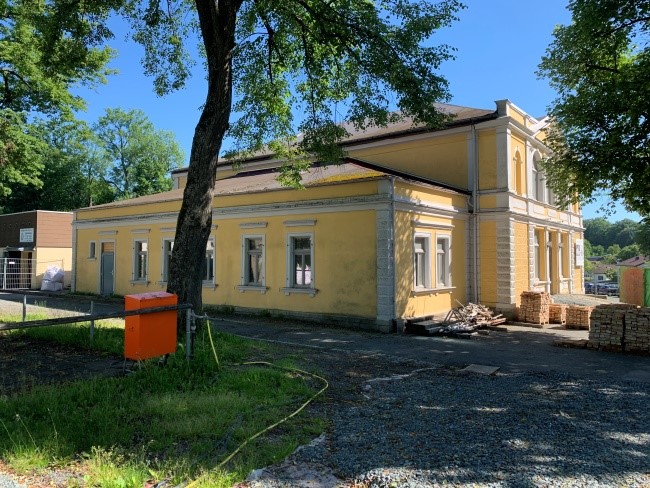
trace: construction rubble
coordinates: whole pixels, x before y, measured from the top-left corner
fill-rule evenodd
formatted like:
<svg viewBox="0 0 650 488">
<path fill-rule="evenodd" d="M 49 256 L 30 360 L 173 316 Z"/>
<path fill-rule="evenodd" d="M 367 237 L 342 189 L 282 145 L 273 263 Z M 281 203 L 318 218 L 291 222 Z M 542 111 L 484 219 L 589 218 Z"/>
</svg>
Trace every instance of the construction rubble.
<svg viewBox="0 0 650 488">
<path fill-rule="evenodd" d="M 496 315 L 487 307 L 479 304 L 470 303 L 450 310 L 446 317 L 442 322 L 431 318 L 426 318 L 410 319 L 405 322 L 404 331 L 408 333 L 423 335 L 434 335 L 463 337 L 468 338 L 478 333 L 479 330 L 487 330 L 491 328 L 505 323 L 507 319 L 500 314 Z"/>
</svg>

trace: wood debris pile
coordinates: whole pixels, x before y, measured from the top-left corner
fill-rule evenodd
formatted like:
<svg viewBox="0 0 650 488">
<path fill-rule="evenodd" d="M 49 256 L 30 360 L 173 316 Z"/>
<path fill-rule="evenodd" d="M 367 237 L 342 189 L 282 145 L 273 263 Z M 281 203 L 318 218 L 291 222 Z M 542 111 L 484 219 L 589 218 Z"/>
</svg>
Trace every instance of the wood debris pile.
<svg viewBox="0 0 650 488">
<path fill-rule="evenodd" d="M 479 304 L 469 303 L 467 306 L 463 305 L 458 302 L 460 307 L 450 310 L 443 322 L 429 318 L 412 319 L 405 322 L 405 332 L 414 334 L 425 335 L 438 335 L 462 337 L 467 338 L 479 333 L 478 331 L 482 329 L 488 329 L 505 323 L 507 319 L 500 314 L 496 315 L 487 307 Z M 487 330 L 482 333 L 489 333 Z"/>
</svg>

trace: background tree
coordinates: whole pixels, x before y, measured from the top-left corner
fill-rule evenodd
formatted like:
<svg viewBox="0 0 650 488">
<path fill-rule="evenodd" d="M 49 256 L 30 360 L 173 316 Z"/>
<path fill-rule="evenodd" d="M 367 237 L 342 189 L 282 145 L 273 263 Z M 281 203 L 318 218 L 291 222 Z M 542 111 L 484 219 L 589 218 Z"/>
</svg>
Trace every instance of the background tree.
<svg viewBox="0 0 650 488">
<path fill-rule="evenodd" d="M 650 215 L 650 143 L 650 48 L 649 44 L 650 22 L 650 0 L 571 0 L 568 5 L 572 15 L 572 25 L 556 27 L 554 38 L 540 64 L 539 74 L 547 79 L 559 95 L 549 108 L 554 124 L 547 141 L 553 153 L 545 167 L 550 185 L 562 204 L 581 199 L 589 201 L 596 192 L 608 194 L 613 201 L 621 200 L 629 210 L 637 211 L 642 215 Z"/>
<path fill-rule="evenodd" d="M 201 309 L 202 265 L 211 225 L 211 209 L 217 162 L 226 131 L 239 143 L 236 149 L 249 153 L 272 141 L 277 141 L 272 147 L 279 157 L 289 157 L 281 177 L 283 183 L 298 184 L 300 171 L 305 167 L 305 153 L 315 154 L 324 162 L 336 162 L 342 154 L 337 144 L 345 134 L 338 111 L 358 129 L 373 125 L 384 125 L 403 116 L 410 116 L 416 122 L 438 127 L 446 118 L 436 110 L 434 102 L 448 100 L 447 82 L 436 72 L 441 63 L 452 57 L 449 46 L 423 46 L 436 30 L 450 24 L 461 5 L 458 1 L 396 0 L 375 3 L 364 0 L 299 0 L 292 2 L 273 0 L 196 0 L 196 14 L 187 3 L 151 1 L 131 3 L 130 14 L 137 33 L 134 38 L 145 46 L 144 70 L 153 76 L 157 93 L 164 93 L 182 85 L 187 74 L 187 51 L 183 42 L 195 18 L 199 29 L 207 67 L 207 96 L 193 139 L 186 186 L 178 219 L 168 290 Z M 239 118 L 231 121 L 232 102 Z M 296 146 L 294 136 L 298 131 L 304 135 Z M 396 107 L 401 114 L 390 113 Z"/>
<path fill-rule="evenodd" d="M 113 200 L 112 188 L 102 180 L 102 176 L 106 169 L 105 164 L 97 157 L 98 149 L 96 137 L 85 122 L 74 120 L 53 119 L 40 122 L 33 125 L 35 136 L 43 146 L 39 158 L 45 162 L 37 174 L 42 183 L 16 186 L 10 195 L 1 200 L 6 212 L 16 212 L 40 209 L 46 210 L 69 211 L 82 207 L 109 202 Z"/>
<path fill-rule="evenodd" d="M 123 199 L 171 190 L 170 171 L 181 166 L 184 160 L 183 154 L 172 133 L 156 129 L 141 110 L 128 110 L 116 109 L 107 109 L 106 114 L 99 119 L 94 128 L 100 152 L 98 157 L 103 161 L 106 169 L 101 177 L 112 187 L 115 199 Z"/>
<path fill-rule="evenodd" d="M 122 0 L 89 0 L 82 2 L 71 2 L 67 0 L 50 0 L 46 2 L 36 2 L 25 0 L 1 0 L 0 5 L 0 197 L 9 195 L 12 188 L 21 185 L 40 185 L 39 173 L 42 167 L 42 143 L 34 136 L 31 124 L 35 118 L 69 113 L 84 106 L 83 100 L 71 93 L 70 88 L 80 85 L 92 85 L 104 81 L 108 71 L 106 65 L 112 54 L 111 49 L 102 46 L 105 40 L 111 37 L 110 31 L 106 29 L 105 22 L 111 10 L 124 4 Z"/>
</svg>

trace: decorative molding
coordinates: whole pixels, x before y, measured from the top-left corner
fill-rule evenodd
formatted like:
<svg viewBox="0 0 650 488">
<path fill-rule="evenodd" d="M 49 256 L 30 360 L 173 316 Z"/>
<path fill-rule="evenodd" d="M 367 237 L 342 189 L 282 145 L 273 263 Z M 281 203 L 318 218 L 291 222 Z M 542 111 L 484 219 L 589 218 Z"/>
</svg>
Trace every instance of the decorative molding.
<svg viewBox="0 0 650 488">
<path fill-rule="evenodd" d="M 100 230 L 99 235 L 115 235 L 119 232 L 116 230 L 108 230 L 106 231 L 101 231 Z"/>
<path fill-rule="evenodd" d="M 283 222 L 284 225 L 288 227 L 310 226 L 314 226 L 315 225 L 317 221 L 314 219 L 306 219 L 302 220 L 288 220 Z"/>
<path fill-rule="evenodd" d="M 248 292 L 257 292 L 261 294 L 265 294 L 267 292 L 268 288 L 264 286 L 260 287 L 259 286 L 237 285 L 236 287 L 241 293 Z"/>
<path fill-rule="evenodd" d="M 453 230 L 455 226 L 450 224 L 446 224 L 434 223 L 424 222 L 413 219 L 411 223 L 413 227 L 417 227 L 434 229 L 447 230 Z"/>
<path fill-rule="evenodd" d="M 149 234 L 151 230 L 150 228 L 146 229 L 135 229 L 131 230 L 131 234 Z"/>
<path fill-rule="evenodd" d="M 288 296 L 292 294 L 306 294 L 313 298 L 317 294 L 319 290 L 314 288 L 300 288 L 288 287 L 284 287 L 279 290 Z"/>
<path fill-rule="evenodd" d="M 245 223 L 240 223 L 239 226 L 242 229 L 261 228 L 265 228 L 268 226 L 268 222 L 249 222 Z"/>
<path fill-rule="evenodd" d="M 160 232 L 163 233 L 174 232 L 176 231 L 176 227 L 162 227 L 161 229 L 160 227 Z"/>
</svg>

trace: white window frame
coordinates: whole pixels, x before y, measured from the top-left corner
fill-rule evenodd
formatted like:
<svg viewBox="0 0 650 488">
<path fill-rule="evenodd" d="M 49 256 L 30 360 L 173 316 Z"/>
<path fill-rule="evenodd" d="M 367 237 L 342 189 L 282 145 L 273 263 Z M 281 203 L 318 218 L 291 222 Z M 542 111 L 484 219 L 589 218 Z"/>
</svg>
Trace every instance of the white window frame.
<svg viewBox="0 0 650 488">
<path fill-rule="evenodd" d="M 89 242 L 88 255 L 88 259 L 91 260 L 96 260 L 97 258 L 97 245 L 96 241 L 91 241 Z"/>
<path fill-rule="evenodd" d="M 240 292 L 251 291 L 259 291 L 264 294 L 266 290 L 266 275 L 265 271 L 266 265 L 266 249 L 265 234 L 248 234 L 241 237 L 241 247 L 242 251 L 241 260 L 241 280 L 238 288 Z M 251 240 L 258 240 L 259 238 L 262 242 L 262 247 L 261 254 L 262 258 L 261 275 L 261 284 L 251 284 L 249 275 L 248 274 L 248 254 L 247 243 Z"/>
<path fill-rule="evenodd" d="M 533 243 L 534 251 L 533 257 L 534 261 L 534 278 L 537 282 L 541 282 L 541 258 L 540 235 L 540 230 L 535 228 L 534 233 L 534 239 Z"/>
<path fill-rule="evenodd" d="M 414 266 L 413 277 L 413 287 L 415 291 L 427 290 L 432 289 L 432 272 L 431 245 L 432 236 L 430 233 L 416 232 L 413 238 L 413 262 Z M 424 275 L 421 280 L 422 284 L 418 284 L 419 281 L 418 264 L 417 254 L 422 254 L 423 271 Z M 419 252 L 417 248 L 417 240 L 423 240 L 422 252 Z"/>
<path fill-rule="evenodd" d="M 281 290 L 288 296 L 292 293 L 299 293 L 308 294 L 313 297 L 317 291 L 315 287 L 315 274 L 314 233 L 291 233 L 287 234 L 286 245 L 286 287 Z M 309 252 L 311 264 L 311 281 L 309 285 L 301 285 L 296 283 L 295 276 L 295 271 L 293 268 L 295 250 L 294 245 L 295 239 L 306 238 L 310 239 L 310 247 Z"/>
<path fill-rule="evenodd" d="M 163 238 L 162 242 L 161 251 L 161 283 L 166 283 L 169 278 L 169 268 L 171 259 L 171 255 L 173 248 L 175 240 L 174 238 Z M 167 251 L 166 245 L 171 242 L 171 248 Z"/>
<path fill-rule="evenodd" d="M 149 272 L 149 243 L 148 239 L 134 239 L 132 248 L 133 252 L 132 261 L 132 282 L 139 283 L 148 282 Z M 138 276 L 137 273 L 139 261 L 139 257 L 144 253 L 145 257 L 144 276 Z M 137 246 L 142 244 L 146 244 L 147 250 L 145 251 L 139 251 Z"/>
<path fill-rule="evenodd" d="M 436 234 L 436 251 L 435 268 L 436 288 L 448 288 L 452 287 L 451 266 L 452 261 L 451 256 L 451 234 Z M 439 266 L 439 256 L 442 255 L 444 260 L 445 274 L 445 282 L 439 282 L 440 273 Z M 442 242 L 446 243 L 446 250 L 441 252 L 438 248 L 438 242 Z"/>
<path fill-rule="evenodd" d="M 208 286 L 213 286 L 216 282 L 216 241 L 214 237 L 210 237 L 206 244 L 205 258 L 206 262 L 206 267 L 205 274 L 203 278 L 203 285 Z M 212 279 L 208 279 L 208 268 L 207 264 L 208 256 L 208 249 L 207 247 L 209 243 L 212 243 Z"/>
</svg>

